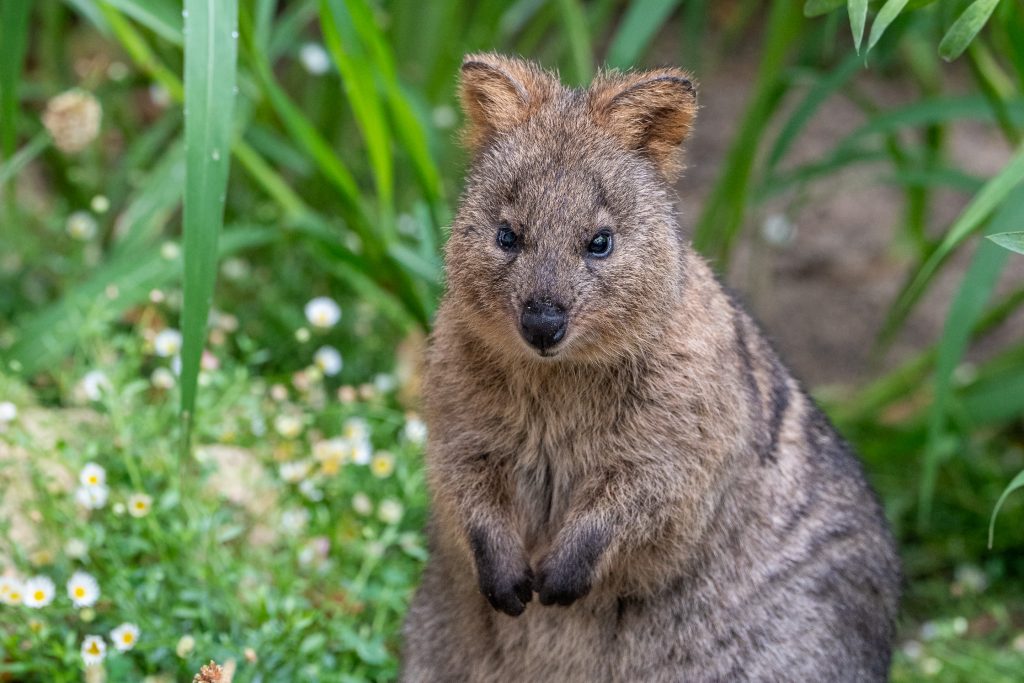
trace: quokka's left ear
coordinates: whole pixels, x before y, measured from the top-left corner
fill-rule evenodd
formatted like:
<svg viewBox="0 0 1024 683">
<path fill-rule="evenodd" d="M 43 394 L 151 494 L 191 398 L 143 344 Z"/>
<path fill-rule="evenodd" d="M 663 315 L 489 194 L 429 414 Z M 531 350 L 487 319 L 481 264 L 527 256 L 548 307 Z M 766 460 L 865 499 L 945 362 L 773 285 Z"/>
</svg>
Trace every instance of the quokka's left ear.
<svg viewBox="0 0 1024 683">
<path fill-rule="evenodd" d="M 688 137 L 697 111 L 696 86 L 685 72 L 671 67 L 650 71 L 624 74 L 612 73 L 599 76 L 589 90 L 591 114 L 595 122 L 621 141 L 627 148 L 639 151 L 649 158 L 668 181 L 674 180 L 680 169 L 680 145 Z"/>
</svg>

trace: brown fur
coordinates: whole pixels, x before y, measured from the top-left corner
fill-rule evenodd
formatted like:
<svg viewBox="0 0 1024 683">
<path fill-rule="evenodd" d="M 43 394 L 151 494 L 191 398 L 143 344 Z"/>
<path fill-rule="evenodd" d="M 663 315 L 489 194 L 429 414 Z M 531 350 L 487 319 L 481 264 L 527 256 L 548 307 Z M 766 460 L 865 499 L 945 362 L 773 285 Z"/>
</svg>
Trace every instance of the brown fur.
<svg viewBox="0 0 1024 683">
<path fill-rule="evenodd" d="M 448 287 L 431 340 L 425 380 L 429 483 L 432 494 L 431 557 L 406 622 L 403 678 L 408 681 L 664 681 L 885 680 L 898 598 L 899 564 L 882 514 L 854 456 L 780 361 L 755 324 L 716 280 L 707 264 L 680 238 L 668 185 L 677 169 L 677 148 L 689 131 L 696 108 L 695 93 L 684 73 L 673 70 L 603 75 L 587 91 L 569 90 L 532 64 L 495 55 L 472 55 L 464 63 L 461 88 L 474 163 L 446 251 Z M 569 319 L 563 341 L 541 354 L 518 333 L 524 302 L 540 298 L 563 306 Z M 587 244 L 600 227 L 613 230 L 615 247 L 607 259 L 588 256 Z M 519 236 L 517 249 L 501 249 L 494 236 L 503 223 Z"/>
</svg>

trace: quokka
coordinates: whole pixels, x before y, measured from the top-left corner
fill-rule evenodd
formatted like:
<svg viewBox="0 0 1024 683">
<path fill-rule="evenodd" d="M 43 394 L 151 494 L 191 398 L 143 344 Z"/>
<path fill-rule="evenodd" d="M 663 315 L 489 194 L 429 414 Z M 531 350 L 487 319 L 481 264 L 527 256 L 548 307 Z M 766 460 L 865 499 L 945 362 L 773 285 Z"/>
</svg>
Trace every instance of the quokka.
<svg viewBox="0 0 1024 683">
<path fill-rule="evenodd" d="M 588 89 L 570 89 L 532 63 L 489 53 L 466 56 L 459 83 L 472 165 L 446 250 L 447 288 L 430 342 L 424 379 L 428 479 L 433 501 L 429 531 L 431 554 L 405 623 L 402 674 L 405 681 L 883 681 L 887 676 L 900 587 L 899 560 L 882 511 L 855 456 L 778 357 L 756 324 L 681 236 L 670 190 L 680 168 L 678 153 L 697 112 L 695 86 L 679 69 L 601 74 Z"/>
</svg>

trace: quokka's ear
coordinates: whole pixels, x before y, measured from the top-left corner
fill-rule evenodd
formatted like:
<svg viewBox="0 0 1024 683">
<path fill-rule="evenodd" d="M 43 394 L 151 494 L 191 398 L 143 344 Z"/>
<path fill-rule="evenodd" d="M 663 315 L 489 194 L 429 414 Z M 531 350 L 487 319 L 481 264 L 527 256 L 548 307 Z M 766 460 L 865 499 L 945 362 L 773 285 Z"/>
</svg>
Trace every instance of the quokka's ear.
<svg viewBox="0 0 1024 683">
<path fill-rule="evenodd" d="M 680 168 L 680 145 L 688 137 L 697 109 L 695 85 L 686 73 L 677 69 L 667 68 L 646 72 L 622 74 L 614 73 L 600 76 L 591 87 L 589 94 L 592 114 L 596 123 L 621 141 L 627 148 L 639 151 L 649 157 L 667 180 L 674 180 Z"/>
<path fill-rule="evenodd" d="M 460 101 L 467 118 L 467 125 L 464 134 L 465 141 L 470 150 L 475 152 L 495 136 L 510 130 L 527 120 L 541 105 L 554 97 L 559 87 L 557 79 L 534 64 L 523 60 L 489 53 L 467 55 L 463 60 L 459 88 Z"/>
</svg>

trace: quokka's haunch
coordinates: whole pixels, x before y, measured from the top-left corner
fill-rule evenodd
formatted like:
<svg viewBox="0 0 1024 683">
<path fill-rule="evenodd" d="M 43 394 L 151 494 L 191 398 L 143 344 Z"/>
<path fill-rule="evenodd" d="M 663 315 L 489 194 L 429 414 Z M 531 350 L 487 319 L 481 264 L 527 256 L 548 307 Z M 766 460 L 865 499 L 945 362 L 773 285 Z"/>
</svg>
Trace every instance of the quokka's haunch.
<svg viewBox="0 0 1024 683">
<path fill-rule="evenodd" d="M 433 503 L 429 532 L 432 553 L 405 625 L 405 681 L 879 681 L 887 676 L 900 579 L 897 555 L 879 504 L 866 483 L 857 459 L 778 357 L 758 327 L 680 235 L 670 189 L 680 166 L 678 153 L 697 112 L 695 87 L 686 74 L 674 69 L 600 76 L 587 90 L 567 88 L 530 62 L 483 53 L 464 59 L 460 88 L 473 164 L 446 252 L 448 286 L 430 343 L 424 385 L 429 433 L 427 464 Z"/>
</svg>

